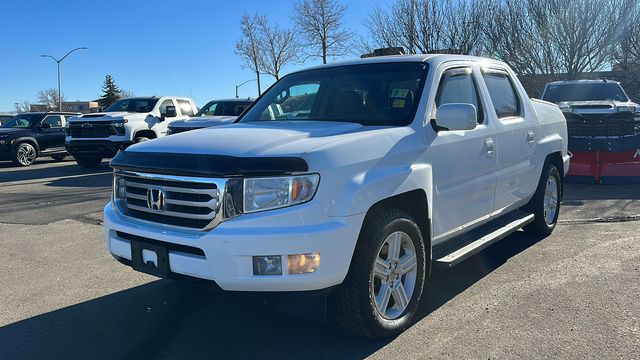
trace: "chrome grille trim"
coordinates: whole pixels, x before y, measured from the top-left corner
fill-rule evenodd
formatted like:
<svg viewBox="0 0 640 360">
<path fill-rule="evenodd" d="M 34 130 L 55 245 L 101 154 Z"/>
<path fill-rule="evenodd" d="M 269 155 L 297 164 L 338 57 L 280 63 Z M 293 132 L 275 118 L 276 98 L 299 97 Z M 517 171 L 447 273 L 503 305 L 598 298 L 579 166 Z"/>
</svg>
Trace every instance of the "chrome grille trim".
<svg viewBox="0 0 640 360">
<path fill-rule="evenodd" d="M 222 206 L 228 179 L 193 177 L 145 173 L 119 170 L 115 170 L 114 175 L 114 192 L 113 199 L 116 210 L 122 215 L 142 222 L 165 227 L 187 230 L 206 231 L 212 229 L 224 220 L 224 213 Z M 129 199 L 147 202 L 147 196 L 131 191 L 133 188 L 140 189 L 145 192 L 149 189 L 160 189 L 165 192 L 165 203 L 168 208 L 161 211 L 152 209 L 148 207 L 130 203 Z M 126 188 L 126 199 L 118 199 L 116 183 L 122 177 Z M 203 221 L 204 226 L 187 226 L 175 225 L 181 221 Z M 209 199 L 195 200 L 186 200 L 179 195 L 184 194 L 209 197 Z M 184 209 L 177 209 L 173 206 L 185 207 L 195 210 L 199 208 L 199 212 L 190 212 Z M 141 218 L 140 214 L 133 213 L 131 211 L 149 214 L 151 218 Z M 173 223 L 167 223 L 166 217 L 172 218 Z M 184 183 L 184 187 L 179 186 Z"/>
</svg>

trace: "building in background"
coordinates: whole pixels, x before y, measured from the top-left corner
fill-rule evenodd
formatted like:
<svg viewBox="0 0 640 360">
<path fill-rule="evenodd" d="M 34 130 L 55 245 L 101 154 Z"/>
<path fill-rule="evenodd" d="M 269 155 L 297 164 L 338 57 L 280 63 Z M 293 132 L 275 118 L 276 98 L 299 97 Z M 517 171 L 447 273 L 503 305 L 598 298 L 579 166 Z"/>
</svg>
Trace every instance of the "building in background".
<svg viewBox="0 0 640 360">
<path fill-rule="evenodd" d="M 62 111 L 69 112 L 89 113 L 102 111 L 97 101 L 76 101 L 74 102 L 62 102 Z M 30 104 L 30 112 L 43 112 L 48 111 L 47 106 L 43 104 Z"/>
</svg>

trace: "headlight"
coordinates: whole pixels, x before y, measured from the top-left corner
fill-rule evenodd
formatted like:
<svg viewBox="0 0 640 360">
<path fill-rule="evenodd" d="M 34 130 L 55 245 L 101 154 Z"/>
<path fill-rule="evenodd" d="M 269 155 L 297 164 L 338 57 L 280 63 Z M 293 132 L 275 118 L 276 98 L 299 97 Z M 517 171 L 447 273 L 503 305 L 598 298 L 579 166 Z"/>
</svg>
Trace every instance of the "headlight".
<svg viewBox="0 0 640 360">
<path fill-rule="evenodd" d="M 291 206 L 304 203 L 310 201 L 314 196 L 316 192 L 320 178 L 318 174 L 309 174 L 307 175 L 280 177 L 248 178 L 244 180 L 244 202 L 243 206 L 244 213 L 248 213 Z"/>
<path fill-rule="evenodd" d="M 127 119 L 123 119 L 122 121 L 115 121 L 113 122 L 113 126 L 117 128 L 123 128 L 125 123 L 129 122 L 128 121 Z"/>
<path fill-rule="evenodd" d="M 126 209 L 126 180 L 122 177 L 118 176 L 114 176 L 113 181 L 113 187 L 112 200 L 115 206 L 121 210 Z"/>
<path fill-rule="evenodd" d="M 573 111 L 571 107 L 566 103 L 559 103 L 558 105 L 561 111 L 564 112 L 571 112 Z"/>
<path fill-rule="evenodd" d="M 635 112 L 635 107 L 633 106 L 619 106 L 618 108 L 617 106 L 617 111 L 620 112 Z"/>
</svg>

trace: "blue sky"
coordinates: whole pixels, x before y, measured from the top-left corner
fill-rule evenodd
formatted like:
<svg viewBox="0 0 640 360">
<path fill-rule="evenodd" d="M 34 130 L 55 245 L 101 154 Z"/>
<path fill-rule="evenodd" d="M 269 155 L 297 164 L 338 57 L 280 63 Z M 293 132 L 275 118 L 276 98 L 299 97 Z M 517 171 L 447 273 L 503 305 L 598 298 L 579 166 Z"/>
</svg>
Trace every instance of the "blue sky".
<svg viewBox="0 0 640 360">
<path fill-rule="evenodd" d="M 190 1 L 111 1 L 34 1 L 25 0 L 3 2 L 3 23 L 0 39 L 2 50 L 0 57 L 0 112 L 13 110 L 15 102 L 29 101 L 35 103 L 38 90 L 57 87 L 55 61 L 39 56 L 47 53 L 59 58 L 72 48 L 86 46 L 90 50 L 75 52 L 61 64 L 62 90 L 68 101 L 97 99 L 100 95 L 102 83 L 107 72 L 112 74 L 117 84 L 137 95 L 168 95 L 191 96 L 200 107 L 210 99 L 234 97 L 235 85 L 253 77 L 251 71 L 242 68 L 240 59 L 234 54 L 234 42 L 240 37 L 239 20 L 243 14 L 263 14 L 282 26 L 290 26 L 290 17 L 293 12 L 294 0 Z M 363 21 L 377 2 L 364 0 L 343 1 L 348 5 L 346 24 L 357 34 L 365 34 Z M 257 96 L 256 83 L 248 83 L 240 89 L 240 96 Z M 284 73 L 299 68 L 317 64 L 319 60 L 311 59 L 306 63 L 285 68 Z M 273 78 L 265 75 L 263 83 L 273 84 Z M 386 6 L 386 1 L 380 0 L 381 5 Z"/>
</svg>

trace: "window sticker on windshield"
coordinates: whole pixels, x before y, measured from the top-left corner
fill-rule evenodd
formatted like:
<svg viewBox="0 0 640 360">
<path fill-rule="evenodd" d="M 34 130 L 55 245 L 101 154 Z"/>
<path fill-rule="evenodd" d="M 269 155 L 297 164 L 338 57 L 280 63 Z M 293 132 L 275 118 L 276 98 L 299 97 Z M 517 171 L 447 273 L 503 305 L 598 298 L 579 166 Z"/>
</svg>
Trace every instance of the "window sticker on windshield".
<svg viewBox="0 0 640 360">
<path fill-rule="evenodd" d="M 406 98 L 409 91 L 409 89 L 393 89 L 391 96 L 393 98 Z M 403 104 L 402 107 L 404 106 Z"/>
<path fill-rule="evenodd" d="M 397 100 L 393 100 L 392 104 L 392 108 L 404 108 L 405 106 L 405 100 L 395 99 Z"/>
</svg>

